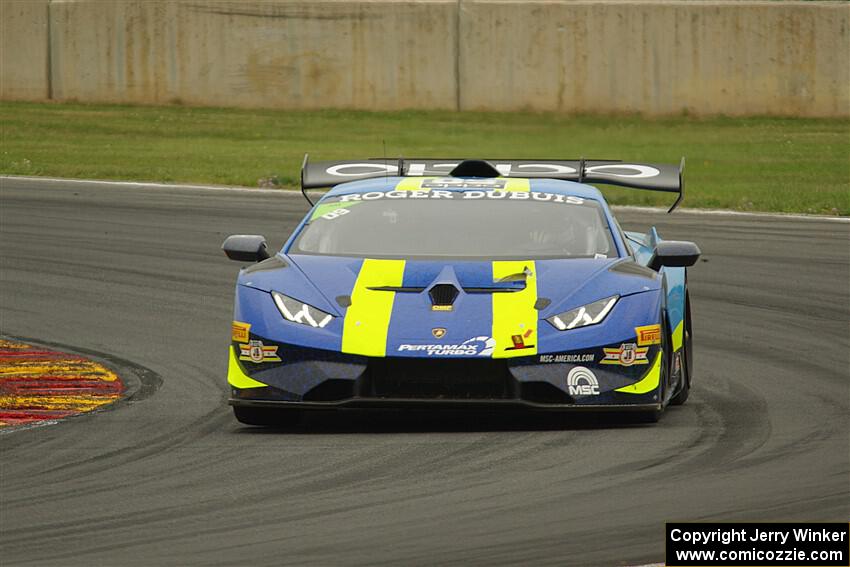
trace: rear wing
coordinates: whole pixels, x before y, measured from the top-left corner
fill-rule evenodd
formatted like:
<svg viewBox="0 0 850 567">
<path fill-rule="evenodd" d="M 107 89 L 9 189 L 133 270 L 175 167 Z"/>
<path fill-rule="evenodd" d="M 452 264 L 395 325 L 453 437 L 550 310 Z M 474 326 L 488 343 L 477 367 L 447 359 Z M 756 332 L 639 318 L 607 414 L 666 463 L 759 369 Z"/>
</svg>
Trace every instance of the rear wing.
<svg viewBox="0 0 850 567">
<path fill-rule="evenodd" d="M 679 165 L 638 163 L 613 160 L 580 159 L 576 160 L 521 159 L 463 160 L 452 158 L 415 158 L 395 159 L 373 158 L 357 160 L 310 162 L 305 154 L 301 172 L 302 193 L 307 189 L 327 188 L 345 182 L 390 176 L 413 177 L 433 176 L 444 177 L 505 177 L 558 179 L 583 183 L 599 183 L 644 190 L 678 193 L 677 199 L 667 212 L 671 212 L 682 202 L 684 157 Z"/>
</svg>

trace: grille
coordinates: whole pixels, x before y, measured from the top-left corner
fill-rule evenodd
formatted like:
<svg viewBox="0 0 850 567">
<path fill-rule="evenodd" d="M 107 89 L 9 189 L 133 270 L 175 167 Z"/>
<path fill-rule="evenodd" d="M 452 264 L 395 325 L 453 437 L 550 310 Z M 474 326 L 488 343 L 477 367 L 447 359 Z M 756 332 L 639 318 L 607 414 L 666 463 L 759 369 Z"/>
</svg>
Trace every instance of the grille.
<svg viewBox="0 0 850 567">
<path fill-rule="evenodd" d="M 324 382 L 308 391 L 304 396 L 304 401 L 338 401 L 350 398 L 354 396 L 354 382 L 350 380 L 331 379 Z"/>
<path fill-rule="evenodd" d="M 567 394 L 552 384 L 545 382 L 528 382 L 521 384 L 520 389 L 521 398 L 527 401 L 542 404 L 567 404 L 574 403 L 574 400 Z"/>
<path fill-rule="evenodd" d="M 513 397 L 511 386 L 513 381 L 505 362 L 491 359 L 483 360 L 468 359 L 448 360 L 444 359 L 434 360 L 391 358 L 379 359 L 370 359 L 368 377 L 370 382 L 368 390 L 370 396 L 382 398 L 459 399 L 507 399 Z"/>
<path fill-rule="evenodd" d="M 459 293 L 457 288 L 453 285 L 449 284 L 439 284 L 432 287 L 429 293 L 432 305 L 451 306 Z"/>
</svg>

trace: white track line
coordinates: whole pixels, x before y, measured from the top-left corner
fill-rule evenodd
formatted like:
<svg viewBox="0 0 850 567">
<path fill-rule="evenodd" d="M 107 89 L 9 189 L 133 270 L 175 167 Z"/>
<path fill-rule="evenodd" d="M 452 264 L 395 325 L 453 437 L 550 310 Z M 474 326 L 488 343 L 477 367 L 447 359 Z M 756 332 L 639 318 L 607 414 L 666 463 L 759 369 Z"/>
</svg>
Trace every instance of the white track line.
<svg viewBox="0 0 850 567">
<path fill-rule="evenodd" d="M 30 176 L 0 175 L 0 179 L 44 181 L 68 184 L 91 184 L 143 189 L 196 190 L 230 191 L 252 193 L 273 193 L 285 197 L 303 197 L 298 190 L 253 188 L 238 186 L 160 183 L 148 182 L 118 181 L 76 179 Z M 678 209 L 675 213 L 679 215 L 705 215 L 746 217 L 799 220 L 829 221 L 843 223 L 850 223 L 850 217 L 840 217 L 787 213 L 748 212 L 712 209 Z M 627 205 L 612 207 L 616 210 L 623 211 L 650 212 L 665 213 L 667 209 L 660 207 L 647 207 Z"/>
<path fill-rule="evenodd" d="M 850 217 L 846 217 L 789 213 L 750 212 L 718 209 L 677 209 L 674 214 L 708 215 L 749 217 L 768 218 L 775 219 L 829 221 L 844 223 L 850 223 Z M 627 205 L 613 205 L 612 208 L 621 211 L 657 212 L 666 214 L 667 208 L 657 207 L 646 207 Z"/>
<path fill-rule="evenodd" d="M 188 184 L 176 184 L 145 182 L 96 180 L 27 176 L 0 175 L 0 180 L 19 180 L 42 181 L 67 184 L 103 185 L 144 189 L 194 190 L 238 191 L 256 193 L 275 193 L 279 194 L 290 193 L 290 191 L 281 189 L 275 189 L 253 188 L 237 186 Z M 301 193 L 294 192 L 292 193 L 299 195 Z"/>
</svg>

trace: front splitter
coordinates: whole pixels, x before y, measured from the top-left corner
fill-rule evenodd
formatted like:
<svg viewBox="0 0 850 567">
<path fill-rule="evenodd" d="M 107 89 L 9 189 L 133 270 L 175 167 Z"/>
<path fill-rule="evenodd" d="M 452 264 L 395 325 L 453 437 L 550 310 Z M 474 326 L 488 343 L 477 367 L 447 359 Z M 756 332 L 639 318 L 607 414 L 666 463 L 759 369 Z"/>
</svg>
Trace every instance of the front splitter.
<svg viewBox="0 0 850 567">
<path fill-rule="evenodd" d="M 361 409 L 382 409 L 405 408 L 428 409 L 461 409 L 465 408 L 486 409 L 515 409 L 537 411 L 568 412 L 643 412 L 661 410 L 661 403 L 644 404 L 611 404 L 607 405 L 575 404 L 544 404 L 514 399 L 422 399 L 400 398 L 352 398 L 344 400 L 328 402 L 301 402 L 270 400 L 257 400 L 230 398 L 228 402 L 231 406 L 310 410 Z"/>
</svg>

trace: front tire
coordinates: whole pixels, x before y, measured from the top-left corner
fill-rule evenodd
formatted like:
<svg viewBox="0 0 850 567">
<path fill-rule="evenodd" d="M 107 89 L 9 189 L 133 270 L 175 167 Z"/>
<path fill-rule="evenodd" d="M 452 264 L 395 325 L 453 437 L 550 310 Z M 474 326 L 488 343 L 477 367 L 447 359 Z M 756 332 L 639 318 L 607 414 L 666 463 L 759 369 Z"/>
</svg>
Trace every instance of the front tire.
<svg viewBox="0 0 850 567">
<path fill-rule="evenodd" d="M 234 417 L 241 423 L 248 425 L 279 428 L 286 427 L 291 427 L 297 424 L 303 416 L 299 410 L 257 407 L 233 406 Z"/>
</svg>

